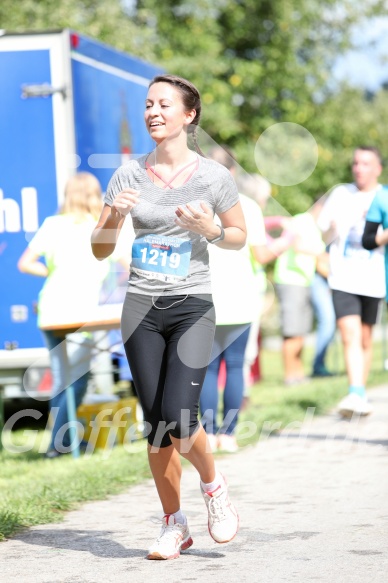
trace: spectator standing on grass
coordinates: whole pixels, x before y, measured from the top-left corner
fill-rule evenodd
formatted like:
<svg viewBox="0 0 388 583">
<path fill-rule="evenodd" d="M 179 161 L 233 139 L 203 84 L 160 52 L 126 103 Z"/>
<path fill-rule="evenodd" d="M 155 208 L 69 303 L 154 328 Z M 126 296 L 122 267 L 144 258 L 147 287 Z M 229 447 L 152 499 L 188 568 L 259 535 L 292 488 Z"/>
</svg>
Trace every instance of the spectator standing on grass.
<svg viewBox="0 0 388 583">
<path fill-rule="evenodd" d="M 214 306 L 212 301 L 208 251 L 208 244 L 217 245 L 229 250 L 240 249 L 246 241 L 245 222 L 236 186 L 229 172 L 221 165 L 200 155 L 196 134 L 201 112 L 201 104 L 199 92 L 188 80 L 171 75 L 161 75 L 151 80 L 145 105 L 145 124 L 157 147 L 148 154 L 121 167 L 115 172 L 108 186 L 104 208 L 92 238 L 93 253 L 100 259 L 108 257 L 114 250 L 118 236 L 125 220 L 132 220 L 135 233 L 128 288 L 122 313 L 122 333 L 126 353 L 148 429 L 148 459 L 164 514 L 160 535 L 147 554 L 148 559 L 173 559 L 193 544 L 188 525 L 180 503 L 181 456 L 189 460 L 199 473 L 201 491 L 208 510 L 208 528 L 213 539 L 219 543 L 229 542 L 238 531 L 238 514 L 229 497 L 225 479 L 216 469 L 205 431 L 198 419 L 199 398 L 209 359 L 215 328 Z M 188 147 L 188 133 L 192 137 L 195 151 Z M 214 213 L 220 218 L 220 225 L 214 221 Z"/>
<path fill-rule="evenodd" d="M 315 274 L 311 286 L 311 299 L 316 322 L 316 338 L 315 351 L 312 368 L 312 377 L 329 377 L 334 375 L 327 369 L 326 362 L 327 351 L 334 337 L 336 329 L 336 321 L 332 295 L 328 280 L 330 268 L 330 258 L 328 250 L 328 249 L 317 257 Z M 319 217 L 319 208 L 322 209 L 323 205 L 326 201 L 326 197 L 322 196 L 316 200 L 317 207 L 317 221 Z"/>
<path fill-rule="evenodd" d="M 385 294 L 384 260 L 382 248 L 367 250 L 363 248 L 362 243 L 366 217 L 374 197 L 383 190 L 378 181 L 382 168 L 382 161 L 380 153 L 377 148 L 366 146 L 356 148 L 353 155 L 352 170 L 355 183 L 340 185 L 333 190 L 324 206 L 318 222 L 326 240 L 330 245 L 330 267 L 329 284 L 333 292 L 333 299 L 337 322 L 343 344 L 348 382 L 348 394 L 338 405 L 339 413 L 344 416 L 367 415 L 372 411 L 366 393 L 366 386 L 372 355 L 372 329 L 377 320 L 381 300 Z"/>
<path fill-rule="evenodd" d="M 234 453 L 238 448 L 235 432 L 239 413 L 245 391 L 244 366 L 246 351 L 251 325 L 259 320 L 261 311 L 264 273 L 261 265 L 275 258 L 275 253 L 267 248 L 265 231 L 262 213 L 258 203 L 240 192 L 240 200 L 247 228 L 247 241 L 242 249 L 230 252 L 215 246 L 209 248 L 210 265 L 212 276 L 212 292 L 216 315 L 216 328 L 212 352 L 200 398 L 200 408 L 202 420 L 212 449 Z M 211 150 L 209 156 L 224 166 L 235 176 L 237 165 L 230 150 L 224 145 Z M 226 374 L 224 391 L 220 393 L 218 384 L 220 368 L 224 360 Z M 218 407 L 220 394 L 223 402 L 221 428 L 218 422 Z M 257 349 L 250 358 L 250 365 L 257 354 Z M 277 241 L 277 248 L 281 249 L 281 243 Z M 257 328 L 255 325 L 257 346 Z M 259 278 L 257 274 L 260 268 Z"/>
<path fill-rule="evenodd" d="M 313 313 L 311 299 L 311 287 L 316 271 L 317 258 L 325 251 L 325 245 L 322 239 L 321 233 L 317 226 L 316 222 L 321 206 L 318 201 L 308 212 L 295 215 L 288 228 L 295 235 L 293 242 L 289 249 L 279 256 L 275 263 L 274 276 L 275 287 L 280 307 L 282 341 L 282 352 L 284 371 L 284 382 L 286 386 L 296 385 L 306 381 L 302 356 L 305 336 L 311 331 L 313 322 Z"/>
<path fill-rule="evenodd" d="M 316 343 L 311 376 L 316 378 L 333 376 L 334 373 L 330 372 L 326 365 L 326 361 L 327 351 L 334 337 L 336 329 L 336 321 L 331 289 L 328 283 L 329 265 L 329 254 L 327 250 L 317 260 L 316 270 L 311 287 L 311 298 L 316 324 Z"/>
<path fill-rule="evenodd" d="M 267 290 L 267 279 L 265 270 L 263 266 L 273 261 L 283 252 L 290 247 L 294 236 L 285 229 L 291 220 L 287 217 L 282 216 L 270 217 L 264 217 L 263 214 L 267 207 L 268 203 L 271 199 L 271 193 L 272 189 L 269 181 L 259 174 L 248 174 L 244 172 L 237 175 L 237 183 L 240 191 L 253 200 L 259 205 L 261 213 L 260 223 L 264 221 L 265 237 L 265 246 L 260 248 L 259 255 L 251 253 L 251 263 L 255 274 L 258 293 L 256 301 L 258 301 L 258 317 L 251 325 L 246 349 L 244 359 L 244 372 L 245 390 L 244 397 L 249 401 L 249 384 L 251 381 L 251 374 L 252 366 L 258 357 L 259 351 L 259 334 L 261 317 L 264 306 L 265 295 Z M 281 234 L 274 239 L 267 230 L 267 223 L 272 229 L 275 228 Z"/>
<path fill-rule="evenodd" d="M 86 172 L 81 172 L 70 178 L 65 186 L 65 196 L 63 206 L 57 215 L 46 218 L 18 262 L 18 267 L 22 272 L 41 277 L 45 279 L 38 301 L 38 326 L 42 328 L 60 323 L 83 322 L 99 302 L 99 295 L 103 280 L 108 272 L 108 264 L 97 262 L 90 249 L 90 237 L 102 209 L 102 196 L 100 184 L 95 176 Z M 67 427 L 68 419 L 66 389 L 71 383 L 73 387 L 76 407 L 80 405 L 86 392 L 90 371 L 93 343 L 92 334 L 82 331 L 59 338 L 52 330 L 41 330 L 49 353 L 52 376 L 52 397 L 50 401 L 50 415 L 53 423 L 50 444 L 45 457 L 54 458 L 71 451 L 70 433 Z"/>
</svg>

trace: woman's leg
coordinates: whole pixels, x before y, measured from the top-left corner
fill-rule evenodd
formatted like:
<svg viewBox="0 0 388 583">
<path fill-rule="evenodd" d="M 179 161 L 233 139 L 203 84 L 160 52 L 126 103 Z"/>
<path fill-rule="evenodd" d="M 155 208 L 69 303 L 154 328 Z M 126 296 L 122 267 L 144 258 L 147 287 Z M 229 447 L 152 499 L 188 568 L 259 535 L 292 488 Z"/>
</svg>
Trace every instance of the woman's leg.
<svg viewBox="0 0 388 583">
<path fill-rule="evenodd" d="M 172 443 L 162 415 L 166 369 L 166 341 L 164 337 L 163 322 L 163 312 L 152 308 L 152 303 L 150 298 L 133 294 L 127 294 L 123 307 L 122 326 L 122 337 L 128 361 L 143 411 L 145 423 L 148 430 L 148 455 L 149 463 L 164 513 L 169 514 L 175 513 L 180 507 L 180 488 L 181 466 L 179 455 Z"/>
<path fill-rule="evenodd" d="M 180 509 L 180 483 L 182 471 L 180 457 L 178 452 L 173 444 L 169 446 L 157 449 L 148 444 L 148 458 L 150 467 L 162 506 L 164 514 L 173 514 Z"/>
<path fill-rule="evenodd" d="M 170 431 L 170 437 L 177 451 L 197 469 L 201 480 L 201 491 L 208 510 L 208 525 L 209 533 L 216 542 L 223 543 L 230 541 L 237 533 L 239 520 L 237 511 L 229 498 L 225 480 L 220 473 L 216 472 L 213 454 L 211 453 L 207 436 L 203 427 L 198 421 L 198 405 L 200 392 L 206 373 L 207 362 L 210 356 L 214 332 L 214 314 L 205 314 L 182 335 L 178 325 L 168 343 L 168 359 L 165 389 L 165 402 L 163 408 L 163 416 L 166 420 L 181 418 L 176 428 Z M 188 301 L 187 308 L 195 313 L 195 307 Z M 187 326 L 189 316 L 185 322 Z"/>
<path fill-rule="evenodd" d="M 87 390 L 90 373 L 93 344 L 93 337 L 88 333 L 76 333 L 67 335 L 66 344 L 68 367 L 68 386 L 72 385 L 74 393 L 75 407 L 78 408 L 82 402 Z M 70 448 L 70 432 L 68 429 L 63 433 L 63 428 L 68 422 L 67 396 L 64 390 L 60 395 L 60 400 L 58 403 L 59 409 L 53 429 L 53 436 L 58 436 L 60 444 L 65 448 Z"/>
<path fill-rule="evenodd" d="M 67 336 L 67 351 L 70 369 L 70 381 L 73 386 L 76 405 L 78 407 L 81 403 L 86 393 L 88 381 L 90 377 L 91 362 L 94 344 L 92 335 L 88 333 L 83 333 L 75 333 Z"/>
<path fill-rule="evenodd" d="M 51 440 L 49 448 L 61 452 L 67 451 L 70 445 L 70 437 L 68 429 L 63 429 L 68 423 L 66 388 L 72 384 L 77 408 L 80 404 L 86 392 L 90 369 L 90 364 L 92 352 L 92 340 L 89 335 L 78 333 L 69 335 L 68 340 L 55 336 L 52 332 L 43 331 L 47 347 L 49 348 L 50 360 L 53 381 L 52 398 L 50 402 L 50 409 L 52 413 L 53 421 Z"/>
<path fill-rule="evenodd" d="M 207 443 L 206 433 L 198 421 L 199 396 L 206 372 L 214 336 L 214 313 L 211 302 L 192 297 L 176 307 L 164 310 L 148 307 L 148 312 L 141 306 L 137 310 L 135 298 L 127 298 L 123 310 L 123 338 L 126 352 L 146 421 L 152 427 L 148 436 L 149 446 L 149 462 L 164 512 L 170 514 L 177 511 L 180 505 L 180 487 L 181 467 L 179 453 L 191 462 L 197 469 L 203 482 L 211 481 L 215 478 L 214 460 Z M 162 308 L 171 304 L 172 300 L 164 296 L 156 303 Z M 141 304 L 146 300 L 140 299 Z"/>
<path fill-rule="evenodd" d="M 218 380 L 219 372 L 222 359 L 221 330 L 222 327 L 216 327 L 214 341 L 212 351 L 211 358 L 202 387 L 200 398 L 200 404 L 201 420 L 207 434 L 216 434 L 218 430 L 217 416 L 219 399 Z"/>
<path fill-rule="evenodd" d="M 66 384 L 67 373 L 69 366 L 66 347 L 66 342 L 65 338 L 55 336 L 53 332 L 49 331 L 42 331 L 45 343 L 49 351 L 50 364 L 52 380 L 52 394 L 49 405 L 52 425 L 51 438 L 49 449 L 55 449 L 61 453 L 61 443 L 56 439 L 58 431 L 67 420 L 67 414 L 65 422 L 62 417 L 63 409 L 63 403 L 67 403 L 64 399 Z"/>
<path fill-rule="evenodd" d="M 197 470 L 201 479 L 201 488 L 208 510 L 208 525 L 211 536 L 218 542 L 227 542 L 234 537 L 238 529 L 238 516 L 236 510 L 229 500 L 226 483 L 221 474 L 216 474 L 214 460 L 204 428 L 198 421 L 199 398 L 212 348 L 215 325 L 215 318 L 212 302 L 191 296 L 174 310 L 166 310 L 163 314 L 163 335 L 166 340 L 165 365 L 162 406 L 163 431 L 167 432 L 174 449 L 169 445 L 163 446 L 165 436 L 158 429 L 153 428 L 154 436 L 150 442 L 149 453 L 150 464 L 164 511 L 171 514 L 180 511 L 180 484 L 181 470 L 179 454 L 188 459 Z M 175 518 L 166 517 L 164 524 L 176 527 L 180 532 L 184 530 L 185 542 L 189 547 L 192 541 L 186 525 L 174 522 Z M 150 551 L 149 558 L 154 558 L 156 554 L 160 554 L 163 540 L 155 544 Z M 163 299 L 160 304 L 171 304 L 171 299 Z M 174 552 L 169 557 L 177 556 Z"/>
<path fill-rule="evenodd" d="M 249 389 L 252 384 L 253 380 L 251 371 L 252 367 L 259 358 L 259 336 L 261 319 L 264 309 L 265 295 L 265 291 L 266 286 L 264 273 L 260 271 L 256 275 L 256 282 L 258 286 L 256 301 L 256 316 L 252 321 L 244 356 L 244 364 L 243 369 L 245 389 L 244 397 L 249 398 Z"/>
<path fill-rule="evenodd" d="M 163 418 L 168 422 L 177 422 L 175 427 L 170 430 L 170 437 L 177 451 L 196 468 L 202 481 L 206 483 L 213 481 L 215 477 L 214 459 L 209 446 L 205 430 L 198 420 L 199 400 L 213 346 L 215 331 L 215 316 L 212 301 L 190 296 L 181 306 L 169 314 L 170 318 L 168 329 L 167 358 L 166 373 L 163 407 Z"/>
<path fill-rule="evenodd" d="M 195 467 L 198 472 L 202 482 L 207 483 L 211 483 L 215 478 L 216 474 L 213 454 L 208 446 L 207 435 L 202 425 L 199 425 L 196 433 L 187 438 L 178 439 L 171 436 L 171 439 L 177 452 L 190 462 Z"/>
<path fill-rule="evenodd" d="M 316 347 L 313 365 L 313 374 L 318 375 L 326 371 L 325 360 L 327 349 L 334 336 L 336 328 L 336 321 L 331 291 L 326 279 L 316 273 L 311 289 L 311 293 L 312 303 L 317 321 L 316 334 Z"/>
<path fill-rule="evenodd" d="M 244 380 L 243 369 L 245 352 L 250 330 L 250 323 L 236 326 L 223 326 L 226 330 L 224 357 L 226 364 L 226 382 L 224 392 L 223 424 L 221 428 L 220 432 L 224 434 L 232 435 L 236 426 L 244 392 Z"/>
</svg>

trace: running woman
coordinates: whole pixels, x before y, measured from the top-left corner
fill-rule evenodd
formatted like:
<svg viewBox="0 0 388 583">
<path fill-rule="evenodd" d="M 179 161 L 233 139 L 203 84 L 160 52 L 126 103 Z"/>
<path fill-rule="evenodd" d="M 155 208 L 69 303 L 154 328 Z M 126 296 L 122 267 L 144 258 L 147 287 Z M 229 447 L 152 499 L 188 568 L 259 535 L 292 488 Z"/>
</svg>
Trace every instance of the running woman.
<svg viewBox="0 0 388 583">
<path fill-rule="evenodd" d="M 207 245 L 215 244 L 225 249 L 237 250 L 245 246 L 246 228 L 236 185 L 227 169 L 215 161 L 205 158 L 198 146 L 196 132 L 201 113 L 200 94 L 193 84 L 183 78 L 162 74 L 150 82 L 145 108 L 145 124 L 156 146 L 153 151 L 120 167 L 114 174 L 108 186 L 103 211 L 92 237 L 93 254 L 100 260 L 112 254 L 124 220 L 132 220 L 136 237 L 133 244 L 128 288 L 122 314 L 122 335 L 127 357 L 144 414 L 148 435 L 148 459 L 164 514 L 160 535 L 148 551 L 147 559 L 174 559 L 193 544 L 186 518 L 180 504 L 181 456 L 189 460 L 199 473 L 201 491 L 207 507 L 209 533 L 217 543 L 227 543 L 237 534 L 239 520 L 235 506 L 230 502 L 225 478 L 216 468 L 207 435 L 198 419 L 199 398 L 211 351 L 215 328 Z M 193 141 L 194 149 L 189 149 L 188 135 Z M 216 225 L 214 214 L 219 216 L 221 225 Z"/>
</svg>

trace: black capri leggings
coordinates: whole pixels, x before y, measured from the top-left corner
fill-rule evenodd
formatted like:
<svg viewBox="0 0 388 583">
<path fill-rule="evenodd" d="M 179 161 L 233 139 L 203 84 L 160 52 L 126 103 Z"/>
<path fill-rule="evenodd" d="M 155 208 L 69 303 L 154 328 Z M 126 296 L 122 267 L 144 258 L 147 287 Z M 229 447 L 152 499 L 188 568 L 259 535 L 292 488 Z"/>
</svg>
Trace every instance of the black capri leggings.
<svg viewBox="0 0 388 583">
<path fill-rule="evenodd" d="M 127 357 L 145 420 L 148 442 L 156 447 L 168 447 L 171 443 L 170 435 L 179 439 L 191 436 L 199 426 L 198 414 L 200 394 L 211 352 L 215 329 L 215 313 L 211 294 L 180 296 L 149 296 L 131 293 L 127 293 L 124 303 L 121 324 L 122 337 Z"/>
</svg>

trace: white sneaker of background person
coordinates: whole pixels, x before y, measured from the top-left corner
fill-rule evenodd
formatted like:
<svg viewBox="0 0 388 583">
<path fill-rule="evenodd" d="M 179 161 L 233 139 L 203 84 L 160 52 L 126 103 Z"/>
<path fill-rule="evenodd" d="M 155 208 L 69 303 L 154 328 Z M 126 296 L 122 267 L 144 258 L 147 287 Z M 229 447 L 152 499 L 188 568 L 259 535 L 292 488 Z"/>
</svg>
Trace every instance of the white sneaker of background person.
<svg viewBox="0 0 388 583">
<path fill-rule="evenodd" d="M 366 395 L 362 396 L 354 392 L 350 392 L 347 396 L 342 399 L 338 406 L 338 410 L 340 414 L 344 417 L 351 417 L 353 414 L 361 416 L 367 416 L 372 412 L 372 408 L 368 402 Z"/>
<path fill-rule="evenodd" d="M 229 499 L 226 481 L 223 475 L 217 472 L 216 478 L 212 484 L 204 484 L 201 482 L 201 491 L 207 507 L 208 513 L 208 529 L 211 536 L 217 543 L 225 543 L 229 542 L 234 538 L 238 531 L 239 525 L 239 517 L 236 509 Z"/>
<path fill-rule="evenodd" d="M 178 558 L 180 555 L 180 551 L 184 551 L 191 547 L 193 543 L 185 516 L 184 519 L 185 523 L 181 524 L 176 522 L 174 515 L 165 515 L 162 520 L 162 526 L 159 536 L 155 542 L 150 548 L 148 552 L 147 559 L 156 560 L 164 560 Z"/>
<path fill-rule="evenodd" d="M 218 450 L 221 451 L 228 453 L 235 453 L 239 450 L 236 438 L 234 435 L 226 434 L 220 434 L 218 437 Z"/>
<path fill-rule="evenodd" d="M 217 435 L 208 433 L 207 436 L 208 441 L 211 453 L 212 452 L 216 452 L 218 448 L 218 437 Z"/>
</svg>

